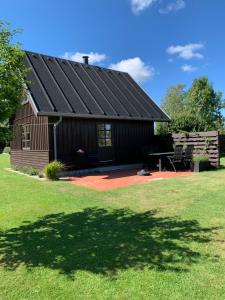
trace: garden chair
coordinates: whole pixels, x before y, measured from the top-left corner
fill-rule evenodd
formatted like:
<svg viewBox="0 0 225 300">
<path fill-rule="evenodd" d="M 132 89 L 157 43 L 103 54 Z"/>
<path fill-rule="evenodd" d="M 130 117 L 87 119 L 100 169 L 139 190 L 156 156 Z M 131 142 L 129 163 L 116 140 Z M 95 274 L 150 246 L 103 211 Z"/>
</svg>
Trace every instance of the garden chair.
<svg viewBox="0 0 225 300">
<path fill-rule="evenodd" d="M 188 145 L 185 149 L 184 155 L 183 157 L 183 161 L 186 167 L 187 163 L 188 164 L 190 165 L 192 161 L 193 157 L 193 153 L 194 147 L 193 145 Z"/>
<path fill-rule="evenodd" d="M 182 145 L 179 145 L 175 146 L 175 147 L 173 156 L 167 156 L 167 158 L 172 166 L 175 172 L 177 171 L 175 165 L 178 164 L 182 165 L 183 163 L 183 147 Z"/>
</svg>

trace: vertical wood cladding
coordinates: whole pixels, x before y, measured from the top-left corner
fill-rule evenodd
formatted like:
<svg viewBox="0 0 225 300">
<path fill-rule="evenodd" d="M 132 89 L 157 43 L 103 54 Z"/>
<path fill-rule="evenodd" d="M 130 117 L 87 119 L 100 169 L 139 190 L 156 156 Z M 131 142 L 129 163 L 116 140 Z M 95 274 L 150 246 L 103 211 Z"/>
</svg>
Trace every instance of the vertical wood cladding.
<svg viewBox="0 0 225 300">
<path fill-rule="evenodd" d="M 16 114 L 13 123 L 13 139 L 11 142 L 11 164 L 17 164 L 34 167 L 40 169 L 49 162 L 49 151 L 48 128 L 48 117 L 35 116 L 31 106 L 29 102 L 21 107 Z M 30 150 L 22 150 L 22 129 L 21 125 L 28 124 L 30 127 L 30 137 L 31 141 L 30 146 Z"/>
<path fill-rule="evenodd" d="M 21 125 L 25 124 L 29 124 L 30 125 L 31 133 L 31 149 L 29 150 L 48 150 L 49 148 L 48 137 L 48 117 L 39 116 L 35 116 L 32 109 L 30 104 L 28 103 L 24 105 L 23 105 L 19 111 L 16 114 L 13 124 L 14 137 L 11 143 L 11 148 L 14 150 L 22 150 L 22 144 Z"/>
<path fill-rule="evenodd" d="M 101 160 L 98 154 L 97 129 L 97 124 L 100 122 L 112 123 L 112 139 L 114 158 L 114 163 L 126 163 L 136 161 L 141 159 L 141 147 L 150 144 L 153 138 L 154 132 L 153 122 L 141 121 L 112 120 L 64 118 L 57 128 L 57 145 L 58 159 L 69 164 L 74 161 L 77 149 L 83 149 L 87 156 L 87 162 L 89 158 L 96 160 L 96 163 Z M 53 123 L 57 122 L 59 118 L 35 116 L 30 105 L 26 103 L 18 112 L 15 117 L 13 125 L 14 129 L 14 138 L 11 144 L 11 163 L 30 166 L 41 169 L 50 161 L 54 159 Z M 21 131 L 21 124 L 30 124 L 31 132 L 31 150 L 22 150 Z"/>
<path fill-rule="evenodd" d="M 115 151 L 116 161 L 119 163 L 136 161 L 141 160 L 141 149 L 143 146 L 151 144 L 153 138 L 154 132 L 154 126 L 153 122 L 133 121 L 114 121 L 114 139 Z"/>
<path fill-rule="evenodd" d="M 64 118 L 62 122 L 58 127 L 57 131 L 58 151 L 59 158 L 66 162 L 72 161 L 75 154 L 78 149 L 81 149 L 85 151 L 87 155 L 95 153 L 98 160 L 97 130 L 97 124 L 100 122 L 112 123 L 112 139 L 114 150 L 116 163 L 122 163 L 131 162 L 140 159 L 141 147 L 150 143 L 154 134 L 154 127 L 153 122 L 134 121 L 112 120 L 77 119 L 71 118 Z M 53 119 L 48 121 L 53 122 Z M 50 148 L 54 146 L 52 144 Z"/>
</svg>

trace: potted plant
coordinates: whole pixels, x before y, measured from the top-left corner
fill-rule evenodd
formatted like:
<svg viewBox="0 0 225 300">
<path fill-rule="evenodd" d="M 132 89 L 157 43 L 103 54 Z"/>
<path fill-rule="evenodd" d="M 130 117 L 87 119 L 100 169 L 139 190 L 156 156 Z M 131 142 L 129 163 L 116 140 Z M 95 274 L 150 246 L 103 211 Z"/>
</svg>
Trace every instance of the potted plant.
<svg viewBox="0 0 225 300">
<path fill-rule="evenodd" d="M 208 156 L 204 155 L 194 155 L 192 161 L 192 166 L 191 168 L 193 172 L 199 172 L 209 170 L 210 166 L 210 164 Z"/>
</svg>

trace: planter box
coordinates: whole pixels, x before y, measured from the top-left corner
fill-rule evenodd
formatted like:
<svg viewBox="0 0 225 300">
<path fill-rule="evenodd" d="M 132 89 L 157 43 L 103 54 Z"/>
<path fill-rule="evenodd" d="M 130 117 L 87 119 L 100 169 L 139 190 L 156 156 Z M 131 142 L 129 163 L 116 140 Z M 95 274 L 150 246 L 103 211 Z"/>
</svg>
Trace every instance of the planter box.
<svg viewBox="0 0 225 300">
<path fill-rule="evenodd" d="M 208 161 L 201 161 L 197 162 L 192 162 L 191 165 L 191 169 L 193 172 L 197 172 L 206 171 L 210 169 L 210 162 Z"/>
</svg>

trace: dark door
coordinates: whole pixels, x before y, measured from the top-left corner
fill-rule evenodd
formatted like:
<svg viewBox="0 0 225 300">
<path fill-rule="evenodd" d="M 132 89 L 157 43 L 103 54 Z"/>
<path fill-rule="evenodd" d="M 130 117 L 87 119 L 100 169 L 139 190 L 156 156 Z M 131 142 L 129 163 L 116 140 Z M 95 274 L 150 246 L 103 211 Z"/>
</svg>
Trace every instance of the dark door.
<svg viewBox="0 0 225 300">
<path fill-rule="evenodd" d="M 97 124 L 98 152 L 98 157 L 99 161 L 105 163 L 112 162 L 114 159 L 114 152 L 113 141 L 112 128 L 112 124 L 107 122 L 102 122 Z"/>
</svg>

